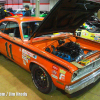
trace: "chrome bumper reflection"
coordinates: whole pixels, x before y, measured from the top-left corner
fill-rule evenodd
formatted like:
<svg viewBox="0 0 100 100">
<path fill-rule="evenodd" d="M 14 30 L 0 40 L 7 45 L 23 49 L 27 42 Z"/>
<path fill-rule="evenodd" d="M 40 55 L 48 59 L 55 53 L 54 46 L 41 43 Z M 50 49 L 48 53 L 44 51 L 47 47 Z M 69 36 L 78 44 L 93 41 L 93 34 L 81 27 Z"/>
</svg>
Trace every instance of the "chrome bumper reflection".
<svg viewBox="0 0 100 100">
<path fill-rule="evenodd" d="M 80 90 L 93 83 L 100 79 L 100 68 L 99 70 L 93 73 L 87 77 L 76 83 L 70 86 L 65 86 L 65 92 L 69 93 L 70 94 L 71 94 Z"/>
</svg>

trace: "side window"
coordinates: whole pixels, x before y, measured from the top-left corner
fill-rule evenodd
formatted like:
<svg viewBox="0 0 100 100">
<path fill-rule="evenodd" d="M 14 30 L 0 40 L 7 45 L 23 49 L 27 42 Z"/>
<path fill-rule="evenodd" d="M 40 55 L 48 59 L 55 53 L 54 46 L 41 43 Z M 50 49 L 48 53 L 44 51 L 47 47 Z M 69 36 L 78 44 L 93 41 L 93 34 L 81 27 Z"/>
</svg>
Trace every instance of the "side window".
<svg viewBox="0 0 100 100">
<path fill-rule="evenodd" d="M 20 34 L 19 27 L 18 23 L 14 22 L 8 22 L 8 23 L 5 29 L 4 33 L 9 35 L 9 33 L 14 33 L 14 37 L 20 38 Z"/>
<path fill-rule="evenodd" d="M 36 22 L 23 22 L 22 25 L 23 35 L 25 39 L 31 38 L 30 37 L 35 30 L 37 29 L 41 22 L 40 20 L 40 22 L 38 21 Z"/>
<path fill-rule="evenodd" d="M 7 22 L 4 22 L 0 23 L 0 31 L 3 32 L 4 32 L 4 30 L 7 24 Z"/>
</svg>

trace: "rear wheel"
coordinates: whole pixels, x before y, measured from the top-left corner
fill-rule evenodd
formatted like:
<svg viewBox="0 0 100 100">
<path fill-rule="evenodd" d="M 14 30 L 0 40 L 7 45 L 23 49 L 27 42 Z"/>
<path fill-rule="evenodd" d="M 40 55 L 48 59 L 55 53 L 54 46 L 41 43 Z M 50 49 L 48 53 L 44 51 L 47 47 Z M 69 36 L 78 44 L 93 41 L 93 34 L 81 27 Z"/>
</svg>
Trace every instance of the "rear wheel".
<svg viewBox="0 0 100 100">
<path fill-rule="evenodd" d="M 48 73 L 41 67 L 37 65 L 34 65 L 31 70 L 32 79 L 34 84 L 39 91 L 46 94 L 51 92 L 55 90 L 56 88 L 52 81 L 52 80 Z"/>
</svg>

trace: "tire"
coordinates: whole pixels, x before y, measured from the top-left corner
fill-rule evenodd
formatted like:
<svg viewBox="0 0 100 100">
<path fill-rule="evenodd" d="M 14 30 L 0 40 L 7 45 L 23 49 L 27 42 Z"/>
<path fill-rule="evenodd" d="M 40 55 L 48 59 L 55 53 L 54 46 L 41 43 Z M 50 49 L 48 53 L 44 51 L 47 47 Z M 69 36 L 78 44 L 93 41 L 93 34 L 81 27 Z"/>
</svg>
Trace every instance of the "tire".
<svg viewBox="0 0 100 100">
<path fill-rule="evenodd" d="M 32 80 L 36 88 L 41 92 L 45 94 L 47 94 L 55 90 L 56 90 L 56 88 L 52 81 L 52 80 L 48 73 L 41 67 L 37 65 L 34 65 L 31 70 L 31 72 Z"/>
</svg>

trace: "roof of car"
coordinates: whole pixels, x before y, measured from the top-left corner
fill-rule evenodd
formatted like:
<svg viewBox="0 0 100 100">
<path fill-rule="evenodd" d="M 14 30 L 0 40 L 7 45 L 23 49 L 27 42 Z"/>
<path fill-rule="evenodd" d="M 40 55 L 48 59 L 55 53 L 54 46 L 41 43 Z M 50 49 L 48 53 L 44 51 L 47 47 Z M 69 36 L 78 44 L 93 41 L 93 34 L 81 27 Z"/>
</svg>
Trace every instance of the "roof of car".
<svg viewBox="0 0 100 100">
<path fill-rule="evenodd" d="M 1 20 L 1 22 L 4 21 L 15 21 L 19 23 L 23 22 L 32 21 L 41 21 L 45 18 L 39 17 L 22 17 L 14 16 L 12 17 L 7 17 Z"/>
</svg>

